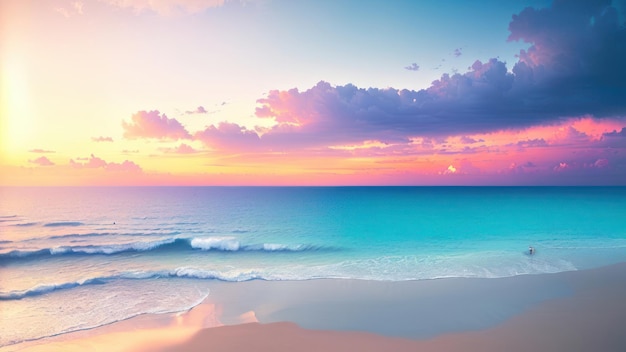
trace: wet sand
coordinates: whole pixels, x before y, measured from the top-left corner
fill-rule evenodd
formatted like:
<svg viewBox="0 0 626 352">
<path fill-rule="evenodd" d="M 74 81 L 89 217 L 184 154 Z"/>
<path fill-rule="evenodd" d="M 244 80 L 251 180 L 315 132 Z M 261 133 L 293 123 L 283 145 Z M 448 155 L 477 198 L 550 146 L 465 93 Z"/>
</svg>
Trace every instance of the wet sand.
<svg viewBox="0 0 626 352">
<path fill-rule="evenodd" d="M 367 351 L 468 351 L 626 351 L 626 302 L 626 263 L 603 268 L 554 274 L 529 275 L 498 279 L 446 279 L 398 282 L 380 282 L 336 279 L 289 282 L 254 281 L 239 283 L 216 282 L 205 302 L 185 314 L 146 315 L 104 327 L 6 347 L 0 351 L 72 351 L 87 350 L 126 351 Z"/>
</svg>

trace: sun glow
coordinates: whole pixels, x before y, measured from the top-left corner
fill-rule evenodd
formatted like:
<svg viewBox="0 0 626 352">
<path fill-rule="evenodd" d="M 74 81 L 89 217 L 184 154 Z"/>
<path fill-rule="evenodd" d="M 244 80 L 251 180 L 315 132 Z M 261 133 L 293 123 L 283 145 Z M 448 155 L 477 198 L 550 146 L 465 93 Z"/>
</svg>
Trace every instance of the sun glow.
<svg viewBox="0 0 626 352">
<path fill-rule="evenodd" d="M 31 143 L 30 138 L 32 134 L 33 125 L 32 112 L 30 108 L 31 103 L 28 89 L 25 69 L 16 58 L 9 58 L 2 63 L 1 94 L 0 102 L 1 106 L 0 115 L 0 119 L 2 138 L 2 143 L 1 147 L 4 158 L 26 150 Z"/>
</svg>

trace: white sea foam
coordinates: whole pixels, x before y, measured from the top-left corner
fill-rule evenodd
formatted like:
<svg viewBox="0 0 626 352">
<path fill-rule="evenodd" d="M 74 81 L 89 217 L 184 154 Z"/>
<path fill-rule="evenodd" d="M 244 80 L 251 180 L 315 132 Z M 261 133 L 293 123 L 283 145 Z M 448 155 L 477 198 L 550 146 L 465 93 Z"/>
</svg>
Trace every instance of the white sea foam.
<svg viewBox="0 0 626 352">
<path fill-rule="evenodd" d="M 72 252 L 72 248 L 67 246 L 59 246 L 57 247 L 49 248 L 50 254 L 55 255 L 63 254 Z"/>
<path fill-rule="evenodd" d="M 240 249 L 240 242 L 236 238 L 230 237 L 209 237 L 205 238 L 194 238 L 190 241 L 191 247 L 204 250 L 210 250 L 214 249 L 228 251 L 236 251 Z"/>
<path fill-rule="evenodd" d="M 298 244 L 260 243 L 242 244 L 236 237 L 226 237 L 217 236 L 213 237 L 195 237 L 191 238 L 173 237 L 152 241 L 140 241 L 124 243 L 97 244 L 85 245 L 59 245 L 48 248 L 32 249 L 18 249 L 0 253 L 0 258 L 20 258 L 47 254 L 55 256 L 69 254 L 80 254 L 95 255 L 99 254 L 110 255 L 125 252 L 145 252 L 165 247 L 165 246 L 177 244 L 176 250 L 193 250 L 216 251 L 234 252 L 238 251 L 293 252 L 325 250 L 337 250 L 337 248 Z"/>
</svg>

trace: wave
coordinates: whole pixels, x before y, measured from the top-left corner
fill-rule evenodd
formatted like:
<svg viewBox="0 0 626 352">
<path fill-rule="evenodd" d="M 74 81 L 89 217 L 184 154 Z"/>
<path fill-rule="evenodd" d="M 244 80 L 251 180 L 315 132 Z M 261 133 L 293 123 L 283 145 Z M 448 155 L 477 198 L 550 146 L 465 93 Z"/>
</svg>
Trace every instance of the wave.
<svg viewBox="0 0 626 352">
<path fill-rule="evenodd" d="M 54 291 L 64 289 L 74 288 L 74 287 L 92 284 L 106 284 L 106 278 L 94 278 L 81 281 L 63 283 L 59 284 L 46 284 L 38 285 L 28 290 L 4 292 L 0 292 L 0 300 L 17 300 L 29 297 L 41 295 Z"/>
<path fill-rule="evenodd" d="M 68 227 L 81 226 L 85 224 L 81 222 L 71 221 L 66 221 L 64 222 L 54 222 L 46 223 L 42 226 L 47 227 Z"/>
<path fill-rule="evenodd" d="M 234 237 L 196 237 L 192 238 L 171 238 L 155 241 L 143 241 L 120 244 L 92 245 L 60 246 L 55 247 L 30 250 L 14 250 L 4 253 L 0 253 L 0 261 L 9 259 L 30 258 L 45 256 L 72 255 L 110 255 L 128 252 L 144 252 L 156 250 L 189 251 L 209 251 L 230 252 L 251 251 L 274 252 L 294 252 L 328 250 L 332 250 L 335 248 L 309 245 L 291 245 L 271 243 L 253 244 L 243 244 Z"/>
<path fill-rule="evenodd" d="M 0 222 L 12 222 L 19 221 L 19 220 L 17 215 L 10 215 L 8 216 L 0 216 Z"/>
<path fill-rule="evenodd" d="M 27 223 L 22 223 L 14 224 L 11 226 L 22 227 L 28 227 L 33 226 L 38 224 L 38 222 L 29 222 Z"/>
<path fill-rule="evenodd" d="M 206 270 L 189 267 L 182 267 L 167 271 L 143 271 L 127 272 L 116 275 L 90 278 L 82 280 L 62 283 L 41 284 L 26 290 L 18 290 L 6 292 L 0 292 L 0 301 L 5 300 L 20 300 L 25 298 L 47 294 L 56 291 L 69 289 L 82 286 L 95 285 L 102 285 L 115 280 L 137 280 L 167 278 L 180 278 L 210 280 L 216 280 L 228 282 L 239 282 L 255 280 L 285 280 L 285 278 L 276 277 L 256 271 L 243 271 L 221 272 L 210 270 Z"/>
</svg>

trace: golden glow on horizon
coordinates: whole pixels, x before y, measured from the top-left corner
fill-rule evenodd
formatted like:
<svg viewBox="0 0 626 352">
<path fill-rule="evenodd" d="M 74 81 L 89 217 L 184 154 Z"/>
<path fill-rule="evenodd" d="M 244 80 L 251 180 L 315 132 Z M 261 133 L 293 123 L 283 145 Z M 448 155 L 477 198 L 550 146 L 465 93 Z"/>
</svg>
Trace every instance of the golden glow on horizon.
<svg viewBox="0 0 626 352">
<path fill-rule="evenodd" d="M 558 125 L 530 127 L 526 129 L 435 139 L 413 138 L 410 144 L 385 145 L 376 141 L 367 141 L 338 148 L 327 147 L 314 150 L 295 150 L 291 152 L 257 152 L 253 151 L 230 153 L 226 150 L 207 151 L 203 145 L 194 141 L 161 141 L 116 139 L 112 142 L 90 142 L 79 152 L 66 158 L 62 153 L 44 154 L 27 153 L 15 154 L 18 158 L 0 170 L 3 175 L 0 184 L 9 185 L 279 185 L 428 184 L 455 183 L 479 177 L 487 183 L 501 175 L 563 172 L 569 169 L 569 159 L 572 155 L 572 141 L 580 141 L 589 148 L 583 149 L 576 145 L 577 155 L 587 153 L 589 161 L 579 167 L 607 166 L 600 149 L 593 147 L 594 143 L 603 143 L 603 133 L 621 129 L 619 120 L 597 120 L 589 117 L 565 121 Z M 76 167 L 69 163 L 70 158 L 81 164 L 88 164 L 89 151 L 113 167 Z M 42 166 L 28 161 L 45 156 L 56 165 Z M 142 169 L 119 169 L 128 160 Z M 188 153 L 179 153 L 182 142 L 191 147 Z"/>
</svg>

